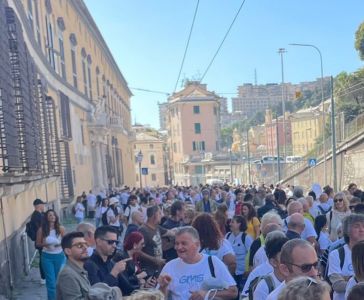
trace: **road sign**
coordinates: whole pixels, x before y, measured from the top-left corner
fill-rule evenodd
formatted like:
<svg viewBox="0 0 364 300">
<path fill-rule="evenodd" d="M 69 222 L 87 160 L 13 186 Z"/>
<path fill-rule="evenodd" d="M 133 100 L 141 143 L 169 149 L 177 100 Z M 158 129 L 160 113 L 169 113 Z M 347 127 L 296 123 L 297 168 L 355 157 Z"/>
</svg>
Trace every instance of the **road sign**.
<svg viewBox="0 0 364 300">
<path fill-rule="evenodd" d="M 309 160 L 308 158 L 308 163 L 309 167 L 313 167 L 316 166 L 317 162 L 317 159 L 315 158 L 310 158 Z"/>
<path fill-rule="evenodd" d="M 148 168 L 142 168 L 141 171 L 142 171 L 142 175 L 148 175 Z"/>
</svg>

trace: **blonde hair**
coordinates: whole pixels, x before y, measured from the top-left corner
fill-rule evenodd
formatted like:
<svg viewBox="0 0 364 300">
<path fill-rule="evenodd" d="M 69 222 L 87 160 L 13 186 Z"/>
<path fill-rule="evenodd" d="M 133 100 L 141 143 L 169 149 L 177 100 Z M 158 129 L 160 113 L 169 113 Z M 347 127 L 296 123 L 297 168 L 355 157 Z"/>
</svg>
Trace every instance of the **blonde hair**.
<svg viewBox="0 0 364 300">
<path fill-rule="evenodd" d="M 345 209 L 345 211 L 349 211 L 350 209 L 349 201 L 346 194 L 343 192 L 339 192 L 335 194 L 334 199 L 334 200 L 339 197 L 342 197 Z M 335 203 L 333 209 L 335 209 L 336 211 L 335 207 Z"/>
<path fill-rule="evenodd" d="M 147 290 L 138 290 L 134 291 L 132 295 L 127 297 L 123 297 L 123 299 L 130 300 L 165 300 L 165 298 L 161 291 L 160 291 L 156 289 L 149 289 Z"/>
</svg>

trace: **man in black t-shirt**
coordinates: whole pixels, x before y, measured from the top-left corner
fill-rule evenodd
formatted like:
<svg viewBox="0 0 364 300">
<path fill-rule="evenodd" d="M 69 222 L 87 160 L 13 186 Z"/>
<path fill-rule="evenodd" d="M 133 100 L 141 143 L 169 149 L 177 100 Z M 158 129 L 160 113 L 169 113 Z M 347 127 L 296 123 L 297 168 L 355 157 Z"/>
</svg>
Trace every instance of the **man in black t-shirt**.
<svg viewBox="0 0 364 300">
<path fill-rule="evenodd" d="M 36 233 L 41 226 L 44 216 L 45 202 L 44 202 L 40 199 L 35 199 L 33 202 L 34 210 L 31 216 L 30 222 L 31 222 Z M 41 260 L 39 257 L 39 266 L 41 278 L 41 284 L 45 284 L 45 276 L 44 271 L 41 264 Z M 42 254 L 42 248 L 38 248 L 34 242 L 35 247 L 38 251 L 39 253 L 40 258 Z"/>
</svg>

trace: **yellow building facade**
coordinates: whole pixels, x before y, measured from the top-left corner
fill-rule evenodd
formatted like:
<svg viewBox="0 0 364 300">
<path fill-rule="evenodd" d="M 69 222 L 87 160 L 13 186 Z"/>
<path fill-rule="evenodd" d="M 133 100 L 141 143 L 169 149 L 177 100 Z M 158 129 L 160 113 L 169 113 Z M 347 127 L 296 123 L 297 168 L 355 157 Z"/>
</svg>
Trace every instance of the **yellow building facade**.
<svg viewBox="0 0 364 300">
<path fill-rule="evenodd" d="M 315 148 L 318 139 L 322 134 L 323 130 L 322 121 L 322 112 L 318 110 L 314 109 L 309 109 L 305 110 L 302 110 L 295 113 L 291 114 L 292 142 L 292 148 L 294 156 L 302 156 L 302 157 L 306 155 Z"/>
<path fill-rule="evenodd" d="M 110 187 L 135 186 L 135 175 L 133 144 L 135 138 L 131 126 L 130 99 L 132 95 L 127 83 L 86 6 L 82 0 L 48 0 L 8 1 L 0 0 L 0 31 L 2 39 L 0 45 L 0 97 L 3 104 L 0 108 L 0 129 L 2 137 L 0 143 L 0 197 L 1 201 L 0 230 L 0 260 L 8 263 L 0 265 L 0 299 L 3 294 L 9 297 L 9 292 L 19 278 L 19 274 L 27 270 L 29 266 L 33 243 L 24 235 L 24 226 L 33 210 L 32 203 L 36 197 L 48 202 L 47 208 L 54 208 L 62 216 L 65 209 L 81 192 L 93 189 L 96 193 Z M 9 48 L 12 58 L 11 67 L 8 59 Z M 23 102 L 15 102 L 15 98 Z"/>
<path fill-rule="evenodd" d="M 143 157 L 140 164 L 140 167 L 147 171 L 147 174 L 141 174 L 143 171 L 139 169 L 139 163 L 136 158 L 135 164 L 136 178 L 136 186 L 149 187 L 159 187 L 167 185 L 168 177 L 167 160 L 166 153 L 166 144 L 164 140 L 147 132 L 141 132 L 136 134 L 136 139 L 134 145 L 134 156 L 137 157 L 139 153 L 142 153 Z"/>
</svg>

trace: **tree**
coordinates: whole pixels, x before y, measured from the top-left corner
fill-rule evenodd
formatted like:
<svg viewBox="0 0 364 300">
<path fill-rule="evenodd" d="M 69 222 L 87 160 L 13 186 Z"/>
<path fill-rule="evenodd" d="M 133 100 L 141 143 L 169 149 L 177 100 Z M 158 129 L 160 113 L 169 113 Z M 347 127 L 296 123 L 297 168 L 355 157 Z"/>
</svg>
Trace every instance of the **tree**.
<svg viewBox="0 0 364 300">
<path fill-rule="evenodd" d="M 360 24 L 358 29 L 357 30 L 355 34 L 355 48 L 358 52 L 361 59 L 362 60 L 364 60 L 364 22 Z"/>
<path fill-rule="evenodd" d="M 335 79 L 334 91 L 336 103 L 337 113 L 343 112 L 345 116 L 345 122 L 349 121 L 358 115 L 364 112 L 364 67 L 355 72 L 349 74 L 345 72 L 341 72 Z"/>
</svg>

